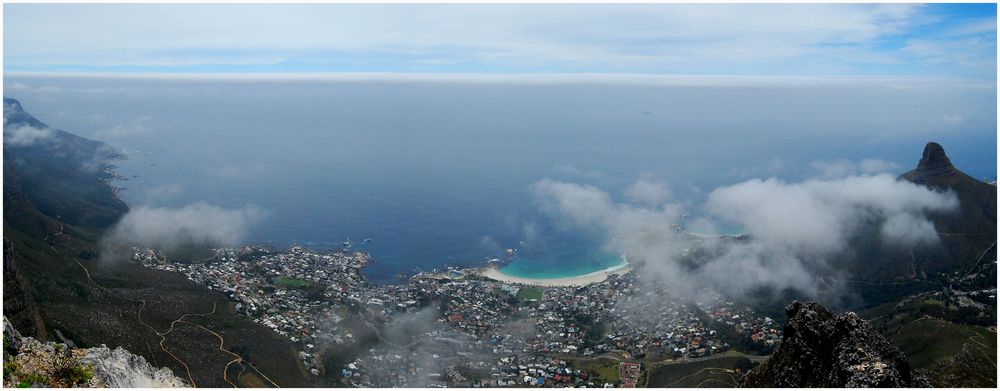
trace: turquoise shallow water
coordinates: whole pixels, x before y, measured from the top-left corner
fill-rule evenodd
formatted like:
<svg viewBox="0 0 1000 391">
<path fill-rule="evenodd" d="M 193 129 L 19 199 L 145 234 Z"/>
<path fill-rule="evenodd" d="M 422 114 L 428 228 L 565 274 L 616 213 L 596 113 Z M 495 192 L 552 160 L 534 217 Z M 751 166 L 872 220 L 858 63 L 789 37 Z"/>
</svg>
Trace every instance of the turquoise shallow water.
<svg viewBox="0 0 1000 391">
<path fill-rule="evenodd" d="M 542 251 L 523 251 L 509 263 L 498 270 L 513 277 L 544 279 L 566 278 L 580 276 L 604 270 L 625 264 L 620 254 L 616 254 L 595 248 L 592 238 L 565 236 L 560 236 L 556 242 L 561 244 L 572 243 L 572 246 L 551 246 Z M 715 232 L 691 232 L 704 235 L 739 235 L 747 233 L 744 228 L 733 226 L 719 226 Z"/>
<path fill-rule="evenodd" d="M 500 271 L 513 277 L 548 279 L 574 277 L 588 274 L 624 264 L 621 256 L 598 251 L 589 251 L 574 255 L 563 254 L 546 257 L 518 256 L 508 264 L 501 268 Z"/>
</svg>

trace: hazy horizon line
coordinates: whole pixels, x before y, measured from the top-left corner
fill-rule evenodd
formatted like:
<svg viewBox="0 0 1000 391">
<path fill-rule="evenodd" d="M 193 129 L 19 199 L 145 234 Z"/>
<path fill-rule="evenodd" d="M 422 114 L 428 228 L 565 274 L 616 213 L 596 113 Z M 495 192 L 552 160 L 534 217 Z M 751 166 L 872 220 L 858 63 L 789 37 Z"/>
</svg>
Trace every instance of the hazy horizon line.
<svg viewBox="0 0 1000 391">
<path fill-rule="evenodd" d="M 928 75 L 775 75 L 735 74 L 667 74 L 637 73 L 489 73 L 411 72 L 176 72 L 73 72 L 16 71 L 3 73 L 6 81 L 7 76 L 19 78 L 105 79 L 132 80 L 221 81 L 319 81 L 342 82 L 414 82 L 542 84 L 630 84 L 668 86 L 810 86 L 895 83 L 956 84 L 996 88 L 996 80 L 949 76 Z"/>
</svg>

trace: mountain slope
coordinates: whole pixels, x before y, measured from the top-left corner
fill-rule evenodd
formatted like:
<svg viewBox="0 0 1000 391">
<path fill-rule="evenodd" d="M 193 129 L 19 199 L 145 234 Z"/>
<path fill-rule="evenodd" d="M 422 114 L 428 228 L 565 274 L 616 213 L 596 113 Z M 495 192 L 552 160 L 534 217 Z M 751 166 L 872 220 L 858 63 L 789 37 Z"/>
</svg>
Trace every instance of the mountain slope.
<svg viewBox="0 0 1000 391">
<path fill-rule="evenodd" d="M 29 199 L 39 212 L 73 225 L 101 228 L 109 227 L 129 208 L 114 195 L 114 189 L 105 183 L 113 177 L 111 160 L 122 157 L 114 149 L 104 144 L 49 127 L 24 111 L 16 100 L 4 98 L 4 177 L 5 197 L 8 191 L 22 194 Z"/>
<path fill-rule="evenodd" d="M 959 213 L 938 213 L 930 216 L 935 225 L 944 246 L 952 256 L 925 264 L 927 271 L 941 271 L 968 270 L 984 257 L 984 252 L 992 251 L 995 255 L 995 248 L 990 249 L 995 242 L 997 225 L 996 214 L 997 201 L 996 186 L 973 178 L 953 166 L 941 145 L 930 141 L 926 146 L 921 159 L 916 168 L 900 176 L 901 179 L 942 191 L 952 191 L 959 197 L 960 207 Z"/>
<path fill-rule="evenodd" d="M 130 262 L 111 263 L 100 260 L 97 242 L 101 234 L 127 211 L 127 206 L 117 198 L 107 182 L 113 175 L 109 160 L 119 155 L 106 145 L 51 128 L 24 111 L 16 100 L 4 99 L 4 313 L 19 330 L 38 339 L 73 343 L 79 346 L 121 346 L 158 366 L 167 366 L 180 377 L 197 386 L 227 387 L 231 382 L 246 386 L 268 387 L 272 382 L 282 386 L 307 386 L 313 384 L 296 356 L 296 346 L 266 328 L 236 315 L 225 295 L 201 287 L 178 274 L 144 268 Z M 226 366 L 235 357 L 219 349 L 220 337 L 226 350 L 238 352 L 242 362 Z"/>
<path fill-rule="evenodd" d="M 850 292 L 857 295 L 858 301 L 847 306 L 851 308 L 870 308 L 918 293 L 939 289 L 948 285 L 950 281 L 972 270 L 981 262 L 988 262 L 996 257 L 996 186 L 974 179 L 953 166 L 940 145 L 929 142 L 916 168 L 901 175 L 898 180 L 911 182 L 941 192 L 953 192 L 960 202 L 957 210 L 928 212 L 926 216 L 933 223 L 939 239 L 936 243 L 901 245 L 883 240 L 877 224 L 862 227 L 855 233 L 843 255 L 831 263 L 843 270 L 849 271 L 851 278 L 847 283 Z"/>
</svg>

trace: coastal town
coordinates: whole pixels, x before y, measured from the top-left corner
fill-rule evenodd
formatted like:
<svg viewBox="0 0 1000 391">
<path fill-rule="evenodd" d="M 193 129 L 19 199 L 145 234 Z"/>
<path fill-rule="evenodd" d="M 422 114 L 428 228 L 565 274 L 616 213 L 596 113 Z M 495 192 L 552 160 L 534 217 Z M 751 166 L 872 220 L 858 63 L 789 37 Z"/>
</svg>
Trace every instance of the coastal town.
<svg viewBox="0 0 1000 391">
<path fill-rule="evenodd" d="M 547 286 L 504 281 L 495 264 L 484 268 L 452 269 L 418 274 L 402 285 L 381 285 L 368 282 L 362 271 L 371 261 L 365 252 L 338 251 L 318 252 L 298 246 L 279 252 L 259 245 L 233 249 L 218 249 L 210 259 L 196 263 L 172 261 L 157 250 L 134 248 L 133 259 L 146 267 L 181 273 L 194 282 L 228 295 L 236 311 L 297 344 L 302 365 L 313 375 L 336 380 L 340 385 L 374 387 L 414 386 L 485 387 L 526 386 L 634 387 L 643 380 L 645 366 L 698 361 L 719 355 L 764 354 L 774 349 L 782 338 L 779 322 L 716 296 L 702 301 L 681 297 L 663 287 L 640 283 L 628 269 L 603 274 L 599 280 L 573 285 Z M 351 357 L 337 357 L 345 363 L 335 368 L 324 361 L 347 346 L 359 347 Z"/>
</svg>

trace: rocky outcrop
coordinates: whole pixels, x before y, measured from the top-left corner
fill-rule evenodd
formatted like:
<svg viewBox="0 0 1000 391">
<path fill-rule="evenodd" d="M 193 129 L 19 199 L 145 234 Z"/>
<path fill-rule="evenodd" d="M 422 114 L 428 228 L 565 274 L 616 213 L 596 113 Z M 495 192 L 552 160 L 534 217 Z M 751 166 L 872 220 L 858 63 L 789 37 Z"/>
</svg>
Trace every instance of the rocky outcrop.
<svg viewBox="0 0 1000 391">
<path fill-rule="evenodd" d="M 104 346 L 85 349 L 71 349 L 67 345 L 50 342 L 42 342 L 30 337 L 23 337 L 4 316 L 4 387 L 116 387 L 132 388 L 167 387 L 174 388 L 187 386 L 186 382 L 174 375 L 169 368 L 154 368 L 143 357 L 135 355 L 120 347 L 112 350 Z"/>
<path fill-rule="evenodd" d="M 795 302 L 785 308 L 789 319 L 784 328 L 783 341 L 775 353 L 765 362 L 749 372 L 741 385 L 747 387 L 927 387 L 926 380 L 915 378 L 904 355 L 856 314 L 850 312 L 836 316 L 827 308 L 817 303 Z"/>
<path fill-rule="evenodd" d="M 93 371 L 95 379 L 101 382 L 103 386 L 117 388 L 131 388 L 164 387 L 175 388 L 188 386 L 183 380 L 174 375 L 170 368 L 156 368 L 149 364 L 143 357 L 132 354 L 121 347 L 111 349 L 105 346 L 95 348 L 90 348 L 80 360 L 81 364 L 90 365 Z"/>
<path fill-rule="evenodd" d="M 22 335 L 16 330 L 11 322 L 5 317 L 3 319 L 3 325 L 4 327 L 3 332 L 5 347 L 4 345 L 5 355 L 7 350 L 16 351 L 20 349 L 21 345 Z"/>
</svg>

